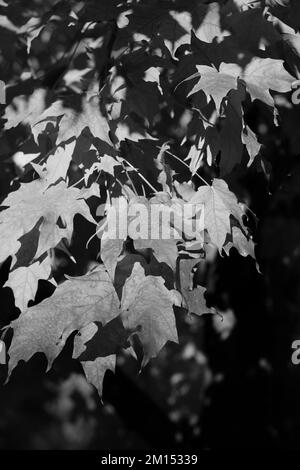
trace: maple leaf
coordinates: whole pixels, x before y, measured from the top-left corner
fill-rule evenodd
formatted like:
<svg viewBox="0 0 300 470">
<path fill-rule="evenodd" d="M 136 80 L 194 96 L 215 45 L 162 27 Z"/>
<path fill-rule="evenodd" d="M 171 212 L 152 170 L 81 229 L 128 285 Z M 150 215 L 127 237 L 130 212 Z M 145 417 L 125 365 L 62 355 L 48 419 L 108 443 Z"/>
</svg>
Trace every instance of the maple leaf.
<svg viewBox="0 0 300 470">
<path fill-rule="evenodd" d="M 47 158 L 47 162 L 43 165 L 39 165 L 32 163 L 31 164 L 35 170 L 44 181 L 46 187 L 47 187 L 55 183 L 60 179 L 66 179 L 67 172 L 71 162 L 73 153 L 75 146 L 75 141 L 72 141 L 59 146 L 55 149 L 54 153 Z"/>
<path fill-rule="evenodd" d="M 125 29 L 127 33 L 131 33 L 129 37 L 134 33 L 135 37 L 143 38 L 149 41 L 157 38 L 161 38 L 161 43 L 168 49 L 172 56 L 176 59 L 175 53 L 182 44 L 189 43 L 191 27 L 191 14 L 186 11 L 179 12 L 172 9 L 172 4 L 163 4 L 156 0 L 152 5 L 140 4 L 131 13 L 127 15 L 129 21 L 128 25 Z"/>
<path fill-rule="evenodd" d="M 143 254 L 137 252 L 132 253 L 129 251 L 124 253 L 124 257 L 123 254 L 118 261 L 115 273 L 114 285 L 119 299 L 122 300 L 122 295 L 123 287 L 127 279 L 131 276 L 134 265 L 138 263 L 142 266 L 144 270 L 146 275 L 150 274 L 153 275 L 162 275 L 162 269 L 158 272 L 153 272 L 152 265 L 151 267 L 143 255 Z"/>
<path fill-rule="evenodd" d="M 16 127 L 21 123 L 26 124 L 24 125 L 32 126 L 43 112 L 45 110 L 47 93 L 46 89 L 42 88 L 38 88 L 28 97 L 25 95 L 21 95 L 14 98 L 10 104 L 6 107 L 4 117 L 6 121 L 4 128 L 9 129 Z"/>
<path fill-rule="evenodd" d="M 114 158 L 108 155 L 104 154 L 100 159 L 100 170 L 104 171 L 114 176 L 115 174 L 114 168 L 117 166 L 120 166 L 120 161 L 118 161 Z"/>
<path fill-rule="evenodd" d="M 128 204 L 125 197 L 122 196 L 118 198 L 111 198 L 110 203 L 107 203 L 104 210 L 105 212 L 105 217 L 101 222 L 97 231 L 97 236 L 101 239 L 100 252 L 100 257 L 112 279 L 114 278 L 117 262 L 123 248 L 123 244 L 126 239 L 128 234 L 127 227 L 127 216 Z M 119 231 L 121 228 L 121 234 Z M 98 215 L 100 215 L 98 210 Z"/>
<path fill-rule="evenodd" d="M 195 286 L 194 270 L 205 252 L 209 263 L 215 258 L 218 250 L 227 254 L 234 248 L 243 256 L 254 256 L 254 243 L 245 222 L 246 210 L 222 179 L 213 179 L 214 175 L 229 175 L 233 185 L 240 169 L 247 171 L 242 163 L 266 165 L 259 161 L 260 144 L 251 127 L 261 129 L 253 118 L 251 101 L 258 100 L 277 112 L 276 105 L 283 115 L 283 128 L 291 122 L 291 102 L 277 94 L 274 102 L 272 92 L 289 92 L 295 79 L 288 72 L 295 73 L 299 60 L 299 3 L 295 0 L 228 0 L 224 1 L 190 0 L 139 1 L 89 0 L 71 10 L 70 2 L 62 0 L 49 9 L 43 2 L 27 2 L 31 7 L 18 12 L 7 2 L 0 0 L 0 34 L 3 81 L 7 90 L 8 106 L 0 105 L 4 130 L 1 140 L 1 155 L 13 160 L 18 174 L 29 180 L 31 164 L 40 179 L 25 183 L 14 182 L 20 189 L 5 196 L 0 211 L 0 263 L 12 255 L 12 270 L 5 285 L 13 290 L 16 306 L 21 309 L 21 316 L 11 324 L 14 332 L 10 350 L 9 374 L 21 358 L 27 360 L 38 351 L 46 354 L 49 368 L 63 347 L 68 336 L 75 331 L 73 357 L 79 360 L 88 379 L 102 396 L 103 379 L 107 370 L 114 371 L 118 350 L 136 344 L 131 336 L 136 335 L 144 350 L 143 366 L 169 341 L 178 341 L 173 306 L 182 306 L 182 299 L 175 286 L 182 291 L 186 309 L 199 315 L 216 311 L 206 306 L 204 286 Z M 35 298 L 39 280 L 51 277 L 48 249 L 62 247 L 69 257 L 65 243 L 71 240 L 75 214 L 96 225 L 86 201 L 92 195 L 101 196 L 107 205 L 101 204 L 96 214 L 102 217 L 97 229 L 103 266 L 81 277 L 67 280 L 58 286 L 52 296 L 29 309 L 27 304 Z M 192 175 L 192 182 L 182 183 L 191 177 L 178 157 L 169 165 L 168 146 L 162 143 L 170 139 L 175 149 L 181 138 L 182 150 Z M 100 183 L 83 190 L 67 186 L 67 176 L 83 172 L 86 187 L 95 171 Z M 193 227 L 196 217 L 185 217 L 181 210 L 188 205 L 202 207 L 203 224 Z M 124 214 L 129 225 L 120 233 L 113 233 Z M 162 216 L 153 222 L 151 215 L 156 204 Z M 123 199 L 127 205 L 115 213 L 116 205 Z M 189 84 L 177 90 L 178 84 L 192 80 L 193 89 Z M 0 363 L 5 362 L 2 344 L 0 339 Z M 165 230 L 169 230 L 169 238 L 161 237 Z M 6 175 L 8 159 L 2 164 Z M 20 166 L 17 162 L 21 154 L 24 160 Z M 25 160 L 32 163 L 23 170 Z M 213 183 L 198 187 L 207 180 Z"/>
<path fill-rule="evenodd" d="M 115 373 L 116 360 L 116 356 L 117 355 L 113 354 L 105 357 L 99 357 L 92 361 L 86 361 L 82 362 L 82 365 L 87 381 L 93 385 L 97 390 L 100 397 L 102 397 L 103 385 L 103 381 L 106 371 L 109 370 Z"/>
<path fill-rule="evenodd" d="M 274 100 L 268 90 L 273 90 L 279 92 L 287 92 L 291 90 L 291 85 L 296 79 L 286 71 L 283 65 L 284 61 L 282 60 L 267 58 L 253 58 L 251 62 L 247 65 L 241 74 L 241 78 L 245 81 L 247 90 L 250 95 L 252 100 L 258 99 L 270 106 L 274 108 Z"/>
<path fill-rule="evenodd" d="M 194 196 L 196 192 L 193 186 L 192 180 L 186 183 L 179 183 L 176 179 L 174 182 L 174 187 L 182 199 L 187 202 Z"/>
<path fill-rule="evenodd" d="M 269 91 L 270 90 L 281 92 L 286 92 L 290 91 L 295 78 L 288 73 L 283 66 L 283 60 L 253 57 L 243 70 L 238 64 L 229 64 L 221 63 L 218 71 L 211 67 L 204 65 L 197 66 L 198 72 L 185 80 L 193 79 L 200 75 L 201 78 L 191 91 L 188 96 L 202 90 L 208 95 L 213 97 L 218 112 L 222 100 L 231 89 L 237 89 L 237 83 L 238 79 L 243 80 L 250 95 L 253 100 L 258 99 L 270 106 L 274 108 L 274 101 Z"/>
<path fill-rule="evenodd" d="M 180 290 L 185 301 L 185 306 L 189 313 L 193 313 L 197 315 L 202 315 L 208 313 L 216 313 L 216 309 L 207 307 L 206 301 L 204 296 L 206 289 L 202 286 L 194 286 L 194 272 L 193 270 L 198 263 L 199 263 L 199 259 L 180 259 L 178 267 L 178 271 Z"/>
<path fill-rule="evenodd" d="M 91 214 L 89 208 L 84 199 L 97 194 L 94 187 L 87 190 L 80 190 L 74 187 L 68 187 L 65 182 L 61 182 L 56 185 L 46 189 L 43 179 L 39 179 L 29 183 L 22 183 L 19 189 L 9 194 L 1 205 L 8 208 L 0 212 L 0 262 L 4 261 L 8 256 L 13 255 L 18 251 L 21 245 L 19 239 L 25 234 L 31 231 L 39 221 L 39 243 L 35 257 L 38 258 L 47 250 L 54 247 L 64 238 L 70 241 L 73 230 L 73 219 L 76 214 L 80 214 L 87 220 L 92 223 L 96 223 Z M 64 225 L 63 228 L 58 225 L 60 219 Z"/>
<path fill-rule="evenodd" d="M 130 332 L 126 331 L 121 320 L 120 315 L 103 326 L 99 323 L 91 323 L 82 328 L 79 333 L 75 336 L 74 341 L 73 358 L 80 360 L 87 379 L 92 384 L 96 387 L 101 398 L 102 395 L 103 383 L 104 375 L 107 370 L 115 371 L 116 355 L 122 347 L 125 348 L 129 347 L 128 339 Z"/>
<path fill-rule="evenodd" d="M 164 262 L 174 270 L 175 270 L 177 257 L 178 255 L 177 242 L 174 238 L 164 239 L 145 239 L 139 238 L 134 241 L 134 246 L 138 251 L 143 250 L 150 249 L 153 253 L 157 260 L 162 263 Z"/>
<path fill-rule="evenodd" d="M 74 344 L 73 357 L 83 362 L 88 361 L 92 361 L 100 357 L 105 357 L 111 355 L 116 355 L 120 350 L 122 348 L 126 349 L 129 345 L 128 339 L 134 331 L 127 330 L 125 329 L 120 315 L 110 321 L 104 326 L 98 322 L 94 322 L 87 325 L 78 332 L 74 339 Z"/>
<path fill-rule="evenodd" d="M 47 280 L 50 276 L 51 272 L 51 263 L 48 256 L 41 262 L 38 261 L 30 265 L 17 268 L 10 272 L 8 281 L 4 285 L 4 287 L 10 287 L 13 291 L 15 299 L 15 305 L 22 311 L 26 310 L 29 300 L 34 300 L 36 293 L 39 279 L 43 279 Z"/>
<path fill-rule="evenodd" d="M 80 330 L 81 337 L 76 339 L 74 353 L 75 357 L 80 356 L 80 360 L 90 362 L 86 357 L 82 357 L 83 349 L 83 344 L 90 340 L 95 332 L 94 327 L 90 326 L 92 322 L 99 322 L 104 326 L 119 315 L 128 333 L 123 329 L 120 337 L 124 343 L 124 338 L 136 330 L 144 348 L 144 366 L 150 358 L 156 355 L 168 340 L 177 342 L 177 333 L 172 305 L 180 303 L 181 299 L 179 293 L 175 291 L 169 291 L 164 285 L 164 280 L 160 277 L 144 275 L 144 271 L 140 264 L 136 262 L 130 276 L 124 284 L 120 311 L 118 297 L 108 274 L 102 266 L 83 276 L 69 279 L 58 286 L 53 295 L 37 305 L 29 308 L 22 313 L 19 318 L 11 323 L 14 333 L 10 349 L 9 376 L 20 360 L 28 360 L 37 352 L 42 352 L 46 355 L 49 369 L 53 362 L 64 346 L 67 338 L 73 331 Z M 93 364 L 86 364 L 85 370 L 92 382 L 100 387 L 106 368 L 113 365 L 114 358 L 110 357 L 103 361 L 96 359 Z M 121 345 L 118 339 L 117 346 Z"/>
<path fill-rule="evenodd" d="M 101 398 L 102 394 L 104 376 L 107 370 L 112 370 L 110 371 L 115 372 L 116 359 L 116 354 L 112 354 L 101 357 L 97 357 L 92 360 L 85 361 L 81 361 L 82 366 L 86 377 L 89 383 L 95 386 Z M 86 349 L 85 344 L 86 343 L 91 340 L 93 336 L 97 333 L 98 329 L 97 325 L 95 323 L 91 323 L 82 329 L 81 328 L 79 335 L 75 335 L 74 344 L 73 356 L 76 360 Z"/>
<path fill-rule="evenodd" d="M 56 101 L 49 106 L 31 125 L 32 132 L 36 142 L 40 134 L 47 132 L 56 135 L 57 133 L 56 146 L 71 139 L 77 138 L 82 134 L 89 139 L 91 135 L 112 146 L 109 136 L 109 126 L 107 120 L 102 113 L 100 107 L 99 99 L 97 95 L 91 96 L 87 95 L 83 97 L 74 94 L 69 100 L 64 102 L 61 100 Z M 52 128 L 48 126 L 52 124 Z"/>
<path fill-rule="evenodd" d="M 248 166 L 250 166 L 254 160 L 254 159 L 259 153 L 261 148 L 261 144 L 258 142 L 256 134 L 252 131 L 248 125 L 246 125 L 243 130 L 242 135 L 242 141 L 245 146 L 246 146 L 248 154 L 249 154 L 249 159 Z"/>
<path fill-rule="evenodd" d="M 235 247 L 240 254 L 241 256 L 245 257 L 250 256 L 255 259 L 254 246 L 253 240 L 251 238 L 247 238 L 243 232 L 241 231 L 239 227 L 233 226 L 232 229 L 232 241 L 230 241 L 223 247 L 225 252 L 229 255 L 229 252 L 232 247 Z"/>
<path fill-rule="evenodd" d="M 190 199 L 189 203 L 199 203 L 204 204 L 204 213 L 205 227 L 210 237 L 212 243 L 216 245 L 220 252 L 225 242 L 227 234 L 231 234 L 230 216 L 233 216 L 239 223 L 242 228 L 246 230 L 243 222 L 244 208 L 239 204 L 235 195 L 229 189 L 225 181 L 220 179 L 215 178 L 212 183 L 212 185 L 202 186 L 198 189 L 197 193 Z"/>
<path fill-rule="evenodd" d="M 169 14 L 159 28 L 159 34 L 161 35 L 166 46 L 170 52 L 173 58 L 176 58 L 176 52 L 179 47 L 190 42 L 190 36 L 192 27 L 191 22 L 191 14 L 187 12 L 178 12 L 170 10 Z"/>
<path fill-rule="evenodd" d="M 194 238 L 202 239 L 201 232 L 196 225 L 195 216 L 199 214 L 200 208 L 196 212 L 196 206 L 185 207 L 184 200 L 175 197 L 171 198 L 169 194 L 163 192 L 157 194 L 149 200 L 138 197 L 133 197 L 129 204 L 129 216 L 128 235 L 134 242 L 135 248 L 139 250 L 148 250 L 152 251 L 156 259 L 167 264 L 174 270 L 176 266 L 176 260 L 178 255 L 177 242 L 183 238 L 192 239 Z"/>
<path fill-rule="evenodd" d="M 118 259 L 123 249 L 124 239 L 116 238 L 111 239 L 108 233 L 104 232 L 101 238 L 101 244 L 100 253 L 101 259 L 110 275 L 112 279 L 114 279 L 115 271 L 117 265 Z"/>
<path fill-rule="evenodd" d="M 202 42 L 211 43 L 217 37 L 220 43 L 225 35 L 226 36 L 228 33 L 222 26 L 222 21 L 221 8 L 218 2 L 213 2 L 208 5 L 204 5 L 200 3 L 196 4 L 196 8 L 193 14 L 193 23 L 195 34 Z"/>
<path fill-rule="evenodd" d="M 270 90 L 281 92 L 287 92 L 291 90 L 292 83 L 296 80 L 283 68 L 283 60 L 254 57 L 247 66 L 243 70 L 238 64 L 229 64 L 221 63 L 218 71 L 211 67 L 204 65 L 197 66 L 198 72 L 187 79 L 187 81 L 200 75 L 200 79 L 190 92 L 188 96 L 202 90 L 209 96 L 212 96 L 215 102 L 217 111 L 219 111 L 221 101 L 231 89 L 237 89 L 237 82 L 239 78 L 245 82 L 247 90 L 253 100 L 258 99 L 270 106 L 274 108 L 274 101 L 269 91 Z"/>
<path fill-rule="evenodd" d="M 144 271 L 140 263 L 135 263 L 131 275 L 124 284 L 121 305 L 122 310 L 121 317 L 125 328 L 131 330 L 135 330 L 139 327 L 138 335 L 144 348 L 144 357 L 141 365 L 146 365 L 151 358 L 156 356 L 165 344 L 169 341 L 178 342 L 175 318 L 173 311 L 173 304 L 179 302 L 173 291 L 169 291 L 164 285 L 164 281 L 161 277 L 151 276 L 145 276 Z"/>
<path fill-rule="evenodd" d="M 179 232 L 170 225 L 171 219 L 172 207 L 167 204 L 163 204 L 157 201 L 157 197 L 147 200 L 146 198 L 133 196 L 129 202 L 129 204 L 123 196 L 119 198 L 111 198 L 111 204 L 106 205 L 106 216 L 98 228 L 97 233 L 101 241 L 100 255 L 102 260 L 113 279 L 114 277 L 115 269 L 125 241 L 128 236 L 134 241 L 134 246 L 136 250 L 151 250 L 159 262 L 165 262 L 174 270 L 176 265 L 177 253 L 177 240 L 179 238 Z M 166 200 L 169 201 L 169 195 Z"/>
<path fill-rule="evenodd" d="M 83 276 L 71 278 L 59 285 L 51 297 L 46 299 L 39 304 L 29 308 L 22 313 L 19 318 L 11 323 L 14 333 L 9 352 L 10 357 L 9 366 L 9 375 L 20 360 L 28 361 L 36 352 L 42 352 L 46 355 L 49 369 L 57 356 L 63 348 L 68 337 L 74 330 L 80 330 L 91 322 L 98 321 L 104 325 L 119 314 L 119 301 L 112 283 L 104 267 L 100 265 L 97 269 Z"/>
<path fill-rule="evenodd" d="M 244 145 L 245 145 L 249 158 L 248 166 L 250 166 L 260 151 L 261 146 L 258 142 L 257 138 L 253 131 L 244 123 L 244 114 L 242 104 L 245 94 L 245 89 L 239 85 L 238 89 L 231 89 L 228 93 L 226 101 L 223 106 L 222 115 L 219 120 L 217 125 L 205 121 L 199 122 L 198 129 L 198 144 L 192 146 L 186 159 L 190 161 L 190 169 L 193 175 L 197 171 L 204 157 L 208 164 L 212 165 L 220 155 L 218 163 L 220 170 L 220 175 L 223 176 L 231 172 L 235 166 L 241 163 L 243 155 Z"/>
<path fill-rule="evenodd" d="M 227 95 L 231 89 L 237 89 L 237 79 L 240 69 L 236 64 L 227 64 L 222 62 L 219 67 L 219 71 L 212 67 L 204 65 L 196 65 L 198 72 L 191 77 L 194 78 L 199 74 L 200 78 L 198 82 L 189 93 L 188 97 L 200 91 L 204 91 L 207 95 L 212 97 L 215 103 L 217 112 L 220 112 L 220 106 L 222 101 Z"/>
<path fill-rule="evenodd" d="M 116 159 L 109 155 L 104 154 L 101 158 L 100 156 L 100 161 L 92 164 L 91 168 L 85 170 L 85 180 L 86 186 L 90 176 L 92 175 L 94 171 L 100 172 L 103 171 L 110 174 L 110 175 L 115 176 L 115 172 L 114 168 L 122 165 L 121 164 L 122 159 L 120 157 L 118 162 Z"/>
</svg>

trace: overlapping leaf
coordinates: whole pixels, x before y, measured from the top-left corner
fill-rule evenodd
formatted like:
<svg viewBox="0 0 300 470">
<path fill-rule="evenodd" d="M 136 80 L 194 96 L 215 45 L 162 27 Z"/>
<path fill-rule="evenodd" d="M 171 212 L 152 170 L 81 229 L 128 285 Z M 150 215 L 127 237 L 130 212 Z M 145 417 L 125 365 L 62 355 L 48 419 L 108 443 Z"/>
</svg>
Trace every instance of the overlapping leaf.
<svg viewBox="0 0 300 470">
<path fill-rule="evenodd" d="M 212 185 L 201 186 L 189 202 L 194 204 L 196 203 L 200 203 L 204 205 L 204 213 L 205 227 L 210 237 L 212 243 L 221 251 L 224 245 L 227 235 L 231 233 L 231 226 L 230 217 L 233 216 L 243 229 L 247 232 L 243 219 L 245 212 L 244 207 L 238 203 L 236 196 L 229 189 L 225 181 L 220 179 L 214 179 Z"/>
<path fill-rule="evenodd" d="M 237 78 L 240 72 L 239 67 L 235 64 L 231 64 L 221 63 L 219 70 L 205 65 L 201 65 L 197 66 L 198 73 L 200 77 L 198 82 L 189 93 L 188 96 L 189 96 L 201 90 L 208 96 L 212 97 L 215 103 L 218 114 L 219 113 L 222 100 L 226 97 L 230 90 L 237 89 Z"/>
<path fill-rule="evenodd" d="M 102 395 L 103 381 L 106 370 L 115 371 L 115 367 L 117 354 L 122 347 L 127 348 L 129 345 L 128 338 L 132 332 L 125 329 L 119 315 L 104 326 L 99 323 L 91 323 L 81 329 L 79 333 L 75 336 L 73 358 L 80 360 L 88 381 L 96 387 L 100 396 Z"/>
<path fill-rule="evenodd" d="M 9 352 L 9 375 L 16 366 L 20 360 L 29 360 L 36 352 L 42 352 L 46 355 L 49 369 L 55 359 L 62 349 L 69 335 L 76 330 L 81 330 L 75 341 L 74 357 L 80 357 L 84 363 L 84 368 L 88 378 L 98 389 L 101 394 L 103 376 L 107 369 L 114 369 L 116 349 L 124 345 L 124 341 L 132 332 L 137 332 L 144 349 L 144 365 L 153 357 L 157 355 L 167 341 L 178 341 L 173 306 L 180 304 L 181 298 L 178 292 L 168 290 L 164 285 L 164 281 L 161 277 L 151 276 L 145 276 L 144 271 L 140 264 L 136 263 L 129 278 L 124 284 L 121 305 L 110 277 L 102 265 L 91 272 L 81 277 L 71 278 L 60 285 L 51 297 L 24 311 L 19 318 L 11 323 L 14 333 Z M 97 352 L 97 357 L 91 356 L 91 360 L 81 354 L 85 352 L 84 344 L 91 340 L 96 333 L 94 322 L 100 322 L 103 327 L 119 315 L 123 323 L 115 322 L 110 329 L 115 342 L 109 345 L 113 350 Z"/>
<path fill-rule="evenodd" d="M 182 293 L 185 302 L 184 306 L 188 311 L 189 313 L 193 313 L 197 315 L 201 315 L 209 313 L 216 313 L 215 309 L 211 308 L 207 306 L 205 296 L 206 289 L 202 286 L 194 286 L 194 272 L 195 266 L 199 263 L 199 259 L 180 259 L 179 264 L 178 273 L 180 285 L 180 290 Z"/>
<path fill-rule="evenodd" d="M 107 273 L 103 267 L 99 268 L 86 275 L 76 278 L 72 278 L 59 285 L 52 296 L 39 304 L 29 308 L 22 313 L 18 319 L 11 323 L 14 333 L 9 352 L 10 357 L 9 366 L 10 373 L 21 359 L 27 361 L 37 352 L 42 352 L 46 355 L 49 368 L 64 346 L 66 340 L 71 333 L 82 328 L 92 322 L 99 321 L 104 325 L 119 314 L 119 301 L 112 283 Z"/>
<path fill-rule="evenodd" d="M 169 291 L 164 285 L 163 279 L 155 276 L 145 276 L 144 271 L 140 264 L 136 263 L 132 271 L 130 278 L 125 282 L 121 304 L 122 310 L 122 318 L 125 328 L 133 330 L 139 327 L 138 335 L 143 346 L 144 352 L 143 365 L 147 364 L 150 359 L 158 354 L 167 341 L 178 342 L 178 338 L 173 310 L 173 303 L 178 304 L 179 300 L 174 291 Z"/>
<path fill-rule="evenodd" d="M 65 182 L 61 182 L 54 186 L 47 188 L 41 178 L 30 183 L 22 183 L 19 189 L 9 194 L 2 204 L 5 209 L 0 212 L 0 262 L 4 261 L 7 257 L 15 254 L 19 249 L 21 245 L 19 238 L 31 231 L 39 222 L 39 241 L 35 258 L 39 258 L 45 251 L 56 246 L 63 238 L 70 240 L 73 230 L 73 221 L 75 214 L 80 214 L 91 223 L 95 223 L 85 199 L 93 195 L 98 195 L 93 186 L 88 190 L 81 190 L 77 188 L 69 188 Z M 59 225 L 60 220 L 64 226 Z"/>
<path fill-rule="evenodd" d="M 78 138 L 83 132 L 88 138 L 90 135 L 88 131 L 96 138 L 111 146 L 111 141 L 109 137 L 109 126 L 106 119 L 101 112 L 99 100 L 97 95 L 89 97 L 88 95 L 82 98 L 80 95 L 75 95 L 65 103 L 60 100 L 56 101 L 41 114 L 31 125 L 33 134 L 36 141 L 38 141 L 38 136 L 43 133 L 47 133 L 54 134 L 56 138 L 56 144 L 58 145 L 71 139 Z"/>
<path fill-rule="evenodd" d="M 10 273 L 8 281 L 5 283 L 4 287 L 10 287 L 13 291 L 15 299 L 15 304 L 22 312 L 26 309 L 29 301 L 34 299 L 37 291 L 39 278 L 46 280 L 50 277 L 51 271 L 51 262 L 47 256 L 42 262 L 38 261 L 30 265 L 17 268 Z"/>
<path fill-rule="evenodd" d="M 212 96 L 215 102 L 217 111 L 219 111 L 221 101 L 228 93 L 232 89 L 237 89 L 238 80 L 241 79 L 245 82 L 247 90 L 253 100 L 258 99 L 270 106 L 274 108 L 274 101 L 269 91 L 270 90 L 281 92 L 287 92 L 291 90 L 291 86 L 295 79 L 285 70 L 282 60 L 255 57 L 251 61 L 243 70 L 238 64 L 221 64 L 219 70 L 212 67 L 201 65 L 197 66 L 198 73 L 189 78 L 201 77 L 189 94 L 190 95 L 202 90 L 209 96 Z"/>
<path fill-rule="evenodd" d="M 28 98 L 19 91 L 6 109 L 4 130 L 12 141 L 16 132 L 25 130 L 19 124 L 25 124 L 32 134 L 28 154 L 40 153 L 32 165 L 40 179 L 25 183 L 3 200 L 0 215 L 0 262 L 13 255 L 12 270 L 6 285 L 14 290 L 15 304 L 23 312 L 11 325 L 14 331 L 10 352 L 10 373 L 20 359 L 29 360 L 37 351 L 46 354 L 49 367 L 61 351 L 69 335 L 76 331 L 73 357 L 80 361 L 88 380 L 101 392 L 105 370 L 114 371 L 118 349 L 129 345 L 133 335 L 137 335 L 144 351 L 143 365 L 156 356 L 167 341 L 178 341 L 173 306 L 183 304 L 180 294 L 173 290 L 175 276 L 179 277 L 184 307 L 193 314 L 213 313 L 214 309 L 206 307 L 205 287 L 193 285 L 192 270 L 209 246 L 228 254 L 233 246 L 243 256 L 254 256 L 254 245 L 245 221 L 246 211 L 222 179 L 216 178 L 196 191 L 193 184 L 198 172 L 203 184 L 202 168 L 210 177 L 228 175 L 241 163 L 251 164 L 260 152 L 260 144 L 247 119 L 247 109 L 255 99 L 275 109 L 272 92 L 289 92 L 294 79 L 285 67 L 282 51 L 276 44 L 283 38 L 297 56 L 297 34 L 286 27 L 298 22 L 287 13 L 279 20 L 268 14 L 287 4 L 284 0 L 211 2 L 171 0 L 150 2 L 143 0 L 137 2 L 86 2 L 71 11 L 67 1 L 63 23 L 75 33 L 76 46 L 71 50 L 66 67 L 62 54 L 62 69 L 48 90 L 37 88 Z M 104 265 L 81 277 L 68 280 L 59 285 L 52 296 L 29 309 L 27 303 L 35 298 L 39 279 L 50 279 L 50 264 L 45 252 L 72 236 L 74 216 L 78 214 L 95 224 L 85 199 L 100 194 L 104 204 L 96 214 L 102 218 L 96 231 L 101 240 L 100 255 Z M 53 14 L 52 9 L 39 20 L 22 14 L 16 27 L 9 17 L 5 29 L 16 35 L 27 60 L 21 65 L 16 60 L 11 92 L 23 65 L 25 71 L 21 78 L 38 75 L 36 67 L 45 60 L 25 53 L 37 49 L 43 56 L 45 34 L 40 34 Z M 165 145 L 158 154 L 157 146 L 171 138 L 173 148 L 182 137 L 193 182 L 181 183 L 191 177 L 175 155 L 174 171 L 164 157 Z M 203 224 L 193 231 L 194 216 L 186 217 L 182 211 L 186 204 L 202 208 Z M 78 189 L 67 184 L 73 171 L 78 173 L 89 189 Z M 60 62 L 61 52 L 72 38 L 68 33 L 67 40 L 59 43 L 59 54 L 51 52 L 48 63 Z M 123 215 L 129 225 L 120 233 L 113 233 Z M 80 95 L 81 87 L 74 87 L 83 78 L 88 92 Z M 1 45 L 1 53 L 8 62 L 10 48 Z M 175 174 L 184 169 L 187 174 L 174 183 Z M 152 219 L 154 208 L 161 210 L 162 218 Z M 196 79 L 190 91 L 188 83 L 176 88 L 179 82 L 187 82 Z M 101 187 L 89 185 L 95 178 Z M 180 255 L 191 258 L 178 261 Z M 1 5 L 1 13 L 9 7 Z M 299 10 L 292 1 L 293 11 Z M 117 207 L 122 200 L 126 206 Z M 166 229 L 168 236 L 161 236 Z"/>
</svg>

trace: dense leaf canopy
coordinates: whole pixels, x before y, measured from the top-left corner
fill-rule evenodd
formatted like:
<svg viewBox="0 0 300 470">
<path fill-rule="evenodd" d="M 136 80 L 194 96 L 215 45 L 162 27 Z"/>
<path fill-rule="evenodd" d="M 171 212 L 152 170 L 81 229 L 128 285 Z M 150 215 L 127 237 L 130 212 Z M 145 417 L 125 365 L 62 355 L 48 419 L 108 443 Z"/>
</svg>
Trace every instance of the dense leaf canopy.
<svg viewBox="0 0 300 470">
<path fill-rule="evenodd" d="M 158 354 L 168 341 L 178 342 L 175 315 L 217 313 L 213 306 L 206 304 L 205 285 L 194 285 L 193 276 L 199 262 L 213 251 L 227 257 L 234 248 L 242 256 L 255 258 L 253 217 L 242 191 L 237 191 L 233 176 L 239 171 L 256 170 L 270 176 L 264 161 L 257 130 L 250 127 L 249 114 L 258 101 L 278 126 L 280 115 L 277 104 L 284 99 L 287 107 L 291 105 L 288 94 L 299 76 L 300 44 L 300 10 L 298 1 L 196 0 L 178 0 L 36 1 L 24 2 L 0 2 L 0 47 L 1 79 L 6 85 L 6 103 L 1 105 L 0 159 L 16 164 L 17 176 L 2 197 L 0 217 L 0 263 L 11 257 L 10 274 L 5 286 L 12 289 L 20 316 L 11 323 L 13 336 L 9 352 L 9 374 L 20 360 L 29 360 L 36 352 L 44 352 L 49 368 L 63 348 L 69 336 L 74 333 L 73 357 L 81 361 L 87 378 L 101 393 L 105 370 L 114 370 L 117 352 L 123 347 L 134 356 L 137 340 L 143 352 L 142 366 Z M 82 276 L 66 279 L 58 278 L 54 262 L 56 250 L 63 250 L 68 256 L 78 219 L 84 228 L 86 249 L 97 242 L 97 264 L 87 266 Z M 54 294 L 39 303 L 34 303 L 40 279 L 55 285 Z M 122 216 L 122 211 L 128 213 L 129 224 L 119 237 L 111 237 L 111 228 Z M 139 235 L 138 225 L 147 221 L 137 213 L 150 215 L 159 209 L 163 216 L 155 221 L 149 218 L 146 233 Z M 187 216 L 182 210 L 188 206 L 201 207 L 201 223 L 194 229 L 197 213 Z M 167 230 L 170 237 L 155 236 Z"/>
</svg>

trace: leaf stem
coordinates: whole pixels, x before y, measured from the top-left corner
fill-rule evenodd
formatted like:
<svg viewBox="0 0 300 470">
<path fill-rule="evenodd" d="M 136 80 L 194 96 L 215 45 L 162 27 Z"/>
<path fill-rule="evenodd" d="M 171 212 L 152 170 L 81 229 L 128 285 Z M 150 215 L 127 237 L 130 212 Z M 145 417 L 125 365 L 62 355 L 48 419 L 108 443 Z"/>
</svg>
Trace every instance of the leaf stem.
<svg viewBox="0 0 300 470">
<path fill-rule="evenodd" d="M 73 184 L 74 185 L 69 186 L 69 188 L 72 188 L 76 186 L 81 182 L 84 181 L 85 177 L 84 175 L 82 178 Z"/>
<path fill-rule="evenodd" d="M 124 158 L 123 159 L 133 170 L 137 172 L 137 173 L 140 177 L 150 188 L 154 193 L 158 193 L 158 192 L 144 176 L 140 173 L 138 169 L 134 167 L 131 163 Z"/>
<path fill-rule="evenodd" d="M 164 150 L 165 152 L 181 163 L 190 170 L 190 167 L 185 162 L 175 155 L 168 150 Z M 200 175 L 197 173 L 194 174 L 202 181 L 202 182 L 208 186 L 210 186 L 208 182 Z M 158 149 L 162 150 L 162 147 L 157 146 Z"/>
<path fill-rule="evenodd" d="M 122 166 L 125 172 L 127 177 L 130 182 L 134 192 L 137 197 L 138 195 L 138 194 L 134 184 L 125 166 L 123 160 L 122 162 Z"/>
</svg>

